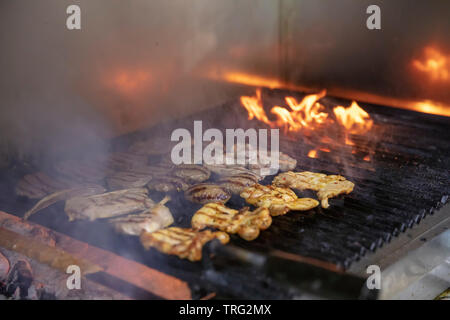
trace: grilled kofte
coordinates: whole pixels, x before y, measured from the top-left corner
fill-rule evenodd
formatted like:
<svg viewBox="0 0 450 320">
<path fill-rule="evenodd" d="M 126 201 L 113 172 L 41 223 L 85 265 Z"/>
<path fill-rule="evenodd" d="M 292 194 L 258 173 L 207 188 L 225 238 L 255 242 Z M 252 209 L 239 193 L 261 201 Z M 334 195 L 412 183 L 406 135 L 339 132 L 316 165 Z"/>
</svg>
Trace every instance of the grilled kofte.
<svg viewBox="0 0 450 320">
<path fill-rule="evenodd" d="M 147 189 L 151 190 L 168 193 L 166 192 L 176 191 L 178 192 L 187 190 L 189 188 L 189 184 L 186 183 L 183 179 L 175 177 L 169 176 L 155 176 L 147 185 Z"/>
<path fill-rule="evenodd" d="M 78 219 L 86 219 L 93 220 L 105 218 L 110 218 L 141 211 L 154 207 L 155 203 L 149 198 L 147 189 L 143 188 L 133 188 L 129 189 L 121 190 L 85 197 L 76 197 L 66 201 L 65 209 L 70 221 Z"/>
<path fill-rule="evenodd" d="M 256 176 L 248 173 L 241 173 L 238 174 L 227 176 L 222 177 L 218 182 L 219 185 L 227 191 L 233 194 L 239 194 L 246 188 L 255 184 L 259 181 Z"/>
<path fill-rule="evenodd" d="M 218 202 L 225 203 L 231 198 L 231 194 L 227 191 L 221 187 L 215 184 L 209 183 L 203 183 L 197 184 L 192 186 L 185 191 L 185 198 L 190 201 L 202 204 L 213 202 Z"/>
<path fill-rule="evenodd" d="M 145 249 L 152 247 L 156 248 L 159 251 L 168 254 L 177 256 L 182 259 L 187 259 L 191 261 L 199 261 L 202 257 L 202 249 L 204 244 L 214 239 L 218 239 L 223 244 L 229 243 L 229 235 L 224 232 L 213 232 L 209 230 L 200 231 L 193 229 L 187 229 L 175 227 L 165 228 L 151 233 L 147 232 L 143 232 L 140 237 L 141 242 Z"/>
<path fill-rule="evenodd" d="M 206 227 L 212 227 L 231 234 L 239 234 L 240 237 L 248 241 L 253 240 L 259 236 L 260 230 L 265 230 L 271 225 L 272 221 L 268 208 L 259 208 L 253 211 L 249 211 L 249 207 L 245 207 L 240 210 L 236 210 L 228 208 L 220 203 L 208 203 L 195 213 L 191 221 L 192 227 L 196 229 L 202 229 Z"/>
<path fill-rule="evenodd" d="M 353 191 L 354 185 L 351 181 L 347 181 L 345 177 L 338 175 L 329 175 L 305 171 L 306 172 L 293 172 L 289 171 L 281 174 L 274 178 L 273 183 L 274 185 L 282 187 L 288 187 L 300 190 L 310 190 L 317 191 L 317 194 L 323 208 L 328 208 L 329 206 L 328 199 L 343 194 L 348 194 Z"/>
<path fill-rule="evenodd" d="M 206 168 L 200 165 L 181 164 L 173 168 L 172 173 L 173 176 L 180 178 L 189 183 L 199 183 L 208 180 L 210 176 L 211 172 Z"/>
<path fill-rule="evenodd" d="M 165 205 L 171 198 L 166 197 L 153 207 L 146 210 L 140 213 L 127 215 L 109 220 L 109 221 L 114 227 L 116 231 L 123 234 L 139 236 L 143 231 L 148 232 L 152 232 L 167 227 L 173 223 L 174 221 L 173 217 L 170 211 Z"/>
<path fill-rule="evenodd" d="M 317 207 L 319 203 L 318 201 L 310 198 L 298 198 L 294 192 L 288 188 L 285 188 L 255 184 L 255 185 L 247 188 L 239 195 L 245 199 L 247 203 L 254 205 L 258 207 L 268 208 L 272 216 L 282 215 L 291 210 L 298 211 L 306 211 Z"/>
</svg>

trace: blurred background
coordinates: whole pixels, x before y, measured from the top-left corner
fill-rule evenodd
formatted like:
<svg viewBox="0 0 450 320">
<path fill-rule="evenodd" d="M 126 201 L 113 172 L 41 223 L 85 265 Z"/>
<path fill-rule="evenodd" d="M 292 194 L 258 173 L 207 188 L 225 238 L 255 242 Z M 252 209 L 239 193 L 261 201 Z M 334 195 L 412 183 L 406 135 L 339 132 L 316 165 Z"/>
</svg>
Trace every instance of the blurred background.
<svg viewBox="0 0 450 320">
<path fill-rule="evenodd" d="M 358 100 L 450 116 L 450 33 L 450 2 L 443 0 L 420 1 L 310 0 L 189 0 L 128 0 L 79 1 L 53 0 L 30 1 L 20 0 L 0 0 L 1 75 L 0 80 L 0 146 L 2 162 L 6 163 L 11 156 L 27 157 L 31 155 L 45 157 L 72 151 L 80 146 L 99 149 L 108 147 L 105 139 L 214 106 L 238 97 L 240 91 L 254 92 L 253 86 L 282 87 L 307 91 L 327 89 L 330 94 Z M 66 8 L 73 3 L 81 7 L 81 30 L 66 30 Z M 381 30 L 367 30 L 366 25 L 366 9 L 371 3 L 381 7 Z"/>
</svg>

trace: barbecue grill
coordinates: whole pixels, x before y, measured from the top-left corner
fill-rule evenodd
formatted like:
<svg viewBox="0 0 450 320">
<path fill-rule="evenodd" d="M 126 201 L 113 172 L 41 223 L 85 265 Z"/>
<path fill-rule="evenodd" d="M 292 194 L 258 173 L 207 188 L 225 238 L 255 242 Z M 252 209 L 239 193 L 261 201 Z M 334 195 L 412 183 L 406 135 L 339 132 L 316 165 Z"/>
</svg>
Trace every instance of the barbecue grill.
<svg viewBox="0 0 450 320">
<path fill-rule="evenodd" d="M 224 132 L 229 128 L 280 129 L 280 151 L 297 160 L 295 171 L 308 171 L 342 175 L 356 185 L 350 194 L 330 199 L 330 207 L 273 217 L 272 225 L 251 242 L 234 235 L 226 246 L 215 239 L 204 246 L 201 261 L 192 262 L 151 249 L 145 250 L 137 237 L 117 234 L 111 225 L 102 221 L 68 220 L 61 201 L 35 214 L 27 221 L 20 219 L 36 202 L 15 194 L 16 183 L 25 175 L 50 168 L 61 159 L 76 157 L 79 151 L 88 153 L 97 147 L 82 142 L 66 155 L 49 153 L 42 149 L 22 155 L 18 151 L 10 154 L 6 148 L 7 162 L 0 169 L 0 253 L 10 259 L 10 264 L 25 257 L 31 261 L 37 275 L 45 273 L 45 260 L 30 249 L 14 250 L 14 239 L 33 240 L 48 245 L 50 238 L 53 246 L 102 269 L 86 275 L 90 291 L 84 298 L 94 297 L 153 299 L 189 299 L 232 298 L 244 299 L 355 298 L 366 299 L 406 297 L 405 289 L 418 288 L 417 282 L 439 271 L 439 282 L 429 287 L 428 297 L 433 298 L 450 286 L 448 275 L 450 208 L 448 204 L 450 192 L 450 110 L 445 107 L 446 94 L 430 91 L 445 102 L 417 105 L 426 90 L 414 93 L 404 90 L 395 97 L 386 98 L 386 88 L 380 84 L 370 93 L 363 93 L 373 82 L 366 79 L 348 90 L 335 86 L 336 79 L 315 79 L 310 70 L 305 70 L 306 86 L 290 68 L 304 63 L 290 54 L 298 48 L 290 42 L 293 35 L 300 35 L 301 26 L 290 18 L 288 12 L 299 8 L 295 2 L 280 0 L 277 7 L 263 1 L 257 9 L 274 19 L 267 30 L 272 30 L 279 18 L 279 50 L 276 56 L 262 57 L 255 63 L 257 72 L 226 73 L 216 66 L 225 60 L 219 55 L 206 58 L 202 70 L 195 70 L 195 86 L 177 78 L 183 85 L 170 78 L 161 88 L 160 92 L 179 89 L 185 94 L 196 90 L 201 92 L 204 86 L 221 92 L 216 98 L 201 100 L 196 92 L 185 110 L 170 107 L 171 102 L 178 106 L 180 101 L 172 97 L 165 100 L 153 91 L 155 104 L 162 103 L 154 119 L 147 121 L 148 113 L 142 101 L 147 98 L 147 74 L 143 71 L 124 71 L 117 81 L 108 82 L 105 88 L 99 85 L 101 93 L 85 88 L 81 89 L 83 97 L 92 104 L 104 103 L 99 97 L 111 93 L 119 111 L 101 109 L 116 129 L 114 136 L 101 139 L 105 152 L 126 151 L 133 143 L 160 137 L 170 140 L 170 135 L 175 129 L 186 128 L 192 132 L 194 121 L 202 121 L 203 129 L 216 128 Z M 316 100 L 332 125 L 303 125 L 300 129 L 290 130 L 287 122 L 281 123 L 271 108 L 286 105 L 286 96 L 301 101 L 307 95 L 318 93 L 321 86 L 328 88 L 327 95 Z M 176 226 L 190 228 L 192 215 L 203 206 L 186 200 L 182 192 L 175 192 L 167 205 L 173 214 Z M 370 116 L 370 126 L 362 130 L 353 130 L 343 122 L 336 111 L 336 106 L 350 106 L 355 99 L 359 108 Z M 270 121 L 262 121 L 250 116 L 242 102 L 242 97 L 252 97 L 260 89 L 262 108 Z M 384 291 L 372 290 L 367 286 L 367 268 L 374 264 L 383 271 L 382 276 L 393 280 L 384 284 Z M 32 280 L 24 277 L 7 290 L 0 273 L 0 294 L 12 296 L 16 287 L 29 286 Z M 64 283 L 58 269 L 43 280 L 45 293 L 51 283 Z M 226 203 L 230 208 L 239 209 L 247 204 L 236 194 Z M 424 269 L 415 273 L 407 268 L 414 264 L 406 258 L 413 259 Z M 39 298 L 70 298 L 70 294 L 62 296 L 39 293 Z M 149 155 L 148 163 L 157 163 L 163 159 L 161 155 Z M 161 200 L 166 193 L 150 192 L 151 199 Z M 162 71 L 173 72 L 161 55 Z M 209 44 L 208 34 L 201 33 L 199 42 Z M 259 183 L 270 184 L 275 176 L 270 174 Z M 316 197 L 313 191 L 296 192 L 306 197 Z M 245 67 L 253 52 L 238 61 Z M 211 12 L 199 12 L 198 16 L 207 20 Z M 234 11 L 222 3 L 217 10 Z M 113 68 L 108 70 L 107 78 L 115 79 Z M 236 49 L 231 53 L 237 60 L 241 53 Z M 162 11 L 170 15 L 164 5 L 160 4 Z M 192 106 L 199 101 L 203 101 L 201 106 Z M 423 268 L 424 258 L 430 262 Z M 338 79 L 344 84 L 348 78 Z M 271 66 L 258 67 L 258 63 Z M 277 11 L 276 19 L 271 13 Z"/>
</svg>

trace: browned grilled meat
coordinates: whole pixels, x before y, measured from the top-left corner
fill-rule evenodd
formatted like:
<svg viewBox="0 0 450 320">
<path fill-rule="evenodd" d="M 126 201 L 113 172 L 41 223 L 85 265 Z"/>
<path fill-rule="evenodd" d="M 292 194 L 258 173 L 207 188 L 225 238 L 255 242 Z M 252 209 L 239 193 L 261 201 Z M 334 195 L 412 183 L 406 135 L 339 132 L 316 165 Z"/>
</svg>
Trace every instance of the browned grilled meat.
<svg viewBox="0 0 450 320">
<path fill-rule="evenodd" d="M 114 218 L 108 221 L 114 226 L 116 231 L 123 234 L 139 236 L 143 231 L 148 232 L 152 232 L 167 227 L 173 223 L 173 217 L 169 209 L 164 204 L 171 199 L 166 197 L 153 207 L 141 213 L 128 215 L 123 217 Z"/>
<path fill-rule="evenodd" d="M 222 177 L 218 182 L 220 186 L 229 192 L 235 194 L 240 194 L 244 189 L 257 183 L 258 179 L 252 174 L 246 173 L 236 174 L 237 175 L 226 176 Z"/>
<path fill-rule="evenodd" d="M 152 178 L 150 173 L 135 171 L 119 171 L 110 176 L 106 180 L 108 186 L 110 190 L 114 190 L 132 188 L 137 188 L 144 187 Z"/>
<path fill-rule="evenodd" d="M 218 239 L 223 244 L 229 243 L 229 235 L 223 232 L 213 232 L 209 230 L 200 231 L 193 229 L 187 229 L 175 227 L 171 227 L 150 233 L 148 232 L 143 232 L 140 237 L 141 242 L 147 251 L 151 246 L 155 248 L 159 251 L 168 254 L 177 256 L 182 259 L 187 259 L 191 261 L 199 261 L 202 257 L 202 249 L 204 244 L 214 239 Z"/>
<path fill-rule="evenodd" d="M 103 193 L 107 190 L 105 188 L 99 185 L 83 185 L 73 188 L 60 190 L 53 193 L 43 198 L 38 202 L 28 211 L 24 215 L 23 219 L 26 220 L 32 215 L 39 211 L 48 207 L 57 202 L 66 200 L 75 197 L 83 197 Z"/>
<path fill-rule="evenodd" d="M 317 207 L 319 203 L 317 200 L 309 198 L 298 198 L 296 194 L 291 189 L 279 187 L 256 184 L 245 189 L 240 195 L 241 197 L 245 199 L 247 203 L 260 207 L 268 208 L 272 216 L 282 215 L 291 210 L 302 211 L 306 211 Z"/>
<path fill-rule="evenodd" d="M 231 194 L 219 186 L 215 184 L 207 183 L 197 184 L 192 186 L 185 191 L 185 198 L 193 202 L 204 204 L 212 202 L 218 202 L 225 203 L 231 198 Z"/>
<path fill-rule="evenodd" d="M 148 166 L 148 159 L 146 155 L 132 153 L 130 152 L 115 152 L 108 155 L 107 156 L 106 160 L 108 167 L 114 169 L 112 170 L 130 171 Z"/>
<path fill-rule="evenodd" d="M 98 183 L 104 180 L 105 176 L 113 172 L 104 162 L 97 159 L 82 159 L 80 160 L 66 160 L 56 164 L 54 168 L 58 175 L 67 179 L 81 183 Z"/>
<path fill-rule="evenodd" d="M 259 208 L 251 212 L 247 206 L 238 211 L 227 207 L 220 203 L 208 203 L 195 213 L 191 221 L 192 227 L 198 229 L 202 229 L 206 227 L 212 227 L 233 234 L 237 233 L 242 238 L 248 241 L 256 239 L 259 235 L 261 230 L 265 230 L 271 225 L 272 221 L 268 208 Z"/>
<path fill-rule="evenodd" d="M 153 155 L 162 155 L 169 154 L 174 146 L 175 146 L 177 142 L 172 142 L 168 136 L 166 137 L 154 137 L 150 139 L 136 142 L 132 144 L 132 146 L 127 151 L 138 154 Z"/>
<path fill-rule="evenodd" d="M 206 168 L 200 165 L 192 165 L 187 164 L 183 165 L 179 165 L 175 167 L 172 171 L 173 175 L 182 179 L 188 183 L 197 183 L 205 181 L 210 177 L 211 172 Z"/>
<path fill-rule="evenodd" d="M 42 172 L 38 172 L 31 174 L 25 175 L 17 184 L 16 189 L 16 193 L 20 196 L 24 196 L 33 199 L 40 199 L 51 193 L 61 190 L 67 189 L 75 186 L 78 183 L 62 178 L 54 178 Z"/>
<path fill-rule="evenodd" d="M 131 188 L 133 189 L 128 189 L 116 191 L 85 197 L 78 197 L 72 198 L 66 201 L 65 209 L 70 221 L 77 219 L 87 219 L 91 220 L 114 217 L 141 211 L 154 207 L 155 203 L 149 198 L 147 189 L 143 188 Z"/>
<path fill-rule="evenodd" d="M 183 191 L 188 190 L 189 186 L 183 179 L 175 177 L 169 176 L 155 176 L 147 185 L 147 189 L 160 192 Z"/>
<path fill-rule="evenodd" d="M 320 173 L 309 172 L 305 171 L 306 172 L 287 172 L 279 174 L 273 181 L 273 184 L 279 186 L 289 187 L 300 190 L 305 190 L 307 189 L 317 191 L 317 194 L 323 208 L 329 208 L 328 199 L 341 194 L 347 194 L 353 191 L 354 183 L 347 180 L 343 176 L 337 175 L 328 175 Z"/>
<path fill-rule="evenodd" d="M 210 171 L 215 173 L 220 176 L 229 176 L 243 174 L 249 174 L 254 176 L 258 181 L 262 179 L 262 177 L 258 174 L 244 167 L 238 166 L 233 166 L 235 165 L 229 166 L 224 164 L 218 165 L 211 165 L 205 164 L 204 166 L 210 170 Z"/>
</svg>

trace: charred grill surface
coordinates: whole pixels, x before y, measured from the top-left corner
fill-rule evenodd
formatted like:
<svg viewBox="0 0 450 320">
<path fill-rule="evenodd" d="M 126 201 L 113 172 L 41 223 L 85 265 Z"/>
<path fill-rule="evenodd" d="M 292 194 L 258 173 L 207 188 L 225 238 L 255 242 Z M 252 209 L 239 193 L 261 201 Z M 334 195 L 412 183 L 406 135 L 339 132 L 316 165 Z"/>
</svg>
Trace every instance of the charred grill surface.
<svg viewBox="0 0 450 320">
<path fill-rule="evenodd" d="M 394 240 L 398 234 L 411 227 L 447 203 L 450 192 L 450 118 L 423 114 L 379 106 L 361 104 L 374 120 L 374 126 L 368 135 L 349 135 L 355 146 L 350 146 L 338 143 L 345 138 L 336 134 L 328 147 L 332 152 L 318 151 L 317 159 L 308 157 L 308 150 L 315 148 L 320 144 L 318 137 L 312 134 L 299 135 L 293 138 L 280 135 L 280 150 L 297 160 L 297 166 L 294 171 L 308 171 L 342 175 L 355 184 L 354 191 L 344 197 L 330 199 L 330 208 L 324 209 L 319 207 L 306 212 L 291 212 L 283 216 L 274 217 L 271 227 L 261 232 L 258 238 L 249 242 L 241 239 L 236 235 L 231 235 L 230 245 L 257 253 L 266 254 L 275 251 L 316 259 L 345 269 L 370 251 L 374 251 Z M 243 281 L 242 276 L 243 265 L 224 266 L 219 270 L 212 271 L 205 264 L 188 262 L 153 250 L 145 251 L 137 237 L 118 235 L 108 223 L 81 221 L 69 222 L 63 211 L 64 205 L 60 203 L 44 210 L 39 214 L 32 216 L 31 220 L 89 243 L 126 256 L 168 273 L 189 281 L 198 297 L 211 290 L 221 291 L 222 295 L 258 298 L 283 298 L 288 294 L 272 283 L 269 277 L 249 269 Z M 212 110 L 173 122 L 173 128 L 191 128 L 194 120 L 202 119 L 205 131 L 208 127 L 221 128 L 266 128 L 256 121 L 246 121 L 247 114 L 236 101 Z M 24 170 L 22 164 L 17 164 L 1 175 L 0 209 L 21 216 L 35 203 L 14 196 L 14 187 L 18 179 L 30 171 Z M 202 206 L 185 200 L 183 192 L 175 192 L 167 205 L 173 214 L 176 226 L 189 228 L 192 215 Z M 160 127 L 152 130 L 119 138 L 116 142 L 117 148 L 130 145 L 138 137 L 150 135 Z M 228 208 L 239 209 L 246 205 L 245 200 L 234 194 L 227 203 Z M 281 101 L 287 92 L 279 90 L 265 92 L 267 98 Z M 149 193 L 156 202 L 162 199 L 165 194 L 153 191 Z M 316 198 L 313 191 L 296 192 L 299 196 Z M 265 184 L 271 183 L 273 175 L 258 183 Z M 370 155 L 370 161 L 363 161 L 364 155 Z M 247 280 L 247 276 L 260 280 L 252 282 Z M 225 278 L 228 282 L 226 286 L 220 284 Z"/>
</svg>

